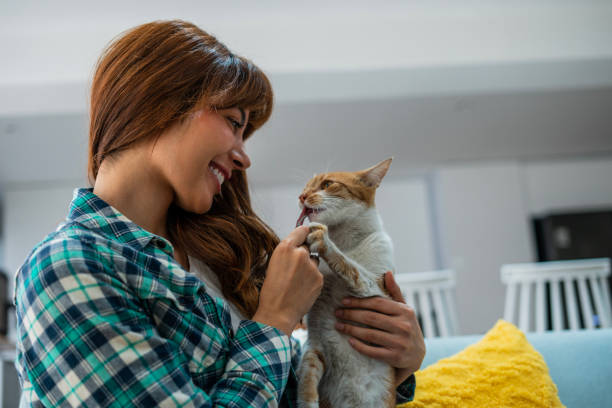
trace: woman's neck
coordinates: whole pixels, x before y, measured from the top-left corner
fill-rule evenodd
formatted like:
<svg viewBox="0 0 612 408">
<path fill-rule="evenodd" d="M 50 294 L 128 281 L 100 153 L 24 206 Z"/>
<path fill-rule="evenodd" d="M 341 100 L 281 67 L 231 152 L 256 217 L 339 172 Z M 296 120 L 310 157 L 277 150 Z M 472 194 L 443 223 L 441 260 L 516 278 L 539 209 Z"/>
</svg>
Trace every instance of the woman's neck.
<svg viewBox="0 0 612 408">
<path fill-rule="evenodd" d="M 139 226 L 152 233 L 168 239 L 166 223 L 168 209 L 173 199 L 172 189 L 163 180 L 148 163 L 147 149 L 134 147 L 123 152 L 117 157 L 112 160 L 104 160 L 99 170 L 95 183 L 93 192 Z"/>
</svg>

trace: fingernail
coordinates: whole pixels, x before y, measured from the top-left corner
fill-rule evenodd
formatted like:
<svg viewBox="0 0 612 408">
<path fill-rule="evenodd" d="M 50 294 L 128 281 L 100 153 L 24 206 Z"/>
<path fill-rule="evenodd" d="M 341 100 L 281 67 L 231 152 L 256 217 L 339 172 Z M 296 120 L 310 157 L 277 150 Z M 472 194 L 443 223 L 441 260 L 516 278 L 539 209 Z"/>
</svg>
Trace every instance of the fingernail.
<svg viewBox="0 0 612 408">
<path fill-rule="evenodd" d="M 349 305 L 350 303 L 350 299 L 348 298 L 344 298 L 342 301 L 343 304 L 345 305 Z"/>
<path fill-rule="evenodd" d="M 338 317 L 342 317 L 343 313 L 344 312 L 340 309 L 338 309 L 337 311 L 336 309 L 335 315 Z"/>
<path fill-rule="evenodd" d="M 342 323 L 338 322 L 336 322 L 335 327 L 338 330 L 342 330 L 344 329 L 344 325 Z"/>
</svg>

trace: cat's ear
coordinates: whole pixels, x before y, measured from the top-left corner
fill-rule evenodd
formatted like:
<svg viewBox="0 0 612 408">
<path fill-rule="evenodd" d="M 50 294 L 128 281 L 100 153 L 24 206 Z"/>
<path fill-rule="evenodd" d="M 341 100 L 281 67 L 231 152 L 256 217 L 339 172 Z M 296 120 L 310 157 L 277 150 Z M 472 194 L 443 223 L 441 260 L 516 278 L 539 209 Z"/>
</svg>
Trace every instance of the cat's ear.
<svg viewBox="0 0 612 408">
<path fill-rule="evenodd" d="M 358 172 L 360 181 L 367 187 L 377 188 L 386 174 L 389 168 L 393 158 L 389 158 L 367 169 Z"/>
</svg>

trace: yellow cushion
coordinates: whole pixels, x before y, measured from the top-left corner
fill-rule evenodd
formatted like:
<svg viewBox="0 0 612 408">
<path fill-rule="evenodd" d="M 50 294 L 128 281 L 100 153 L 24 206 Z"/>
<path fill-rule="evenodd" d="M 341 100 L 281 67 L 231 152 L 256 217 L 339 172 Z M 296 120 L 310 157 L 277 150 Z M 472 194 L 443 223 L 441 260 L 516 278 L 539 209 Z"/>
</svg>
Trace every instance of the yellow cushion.
<svg viewBox="0 0 612 408">
<path fill-rule="evenodd" d="M 526 407 L 564 407 L 557 396 L 557 389 L 549 375 L 548 368 L 542 356 L 534 349 L 520 330 L 510 323 L 500 320 L 481 340 L 453 356 L 443 359 L 416 373 L 416 389 L 414 401 L 397 406 L 406 408 L 427 407 L 511 407 L 515 408 Z"/>
</svg>

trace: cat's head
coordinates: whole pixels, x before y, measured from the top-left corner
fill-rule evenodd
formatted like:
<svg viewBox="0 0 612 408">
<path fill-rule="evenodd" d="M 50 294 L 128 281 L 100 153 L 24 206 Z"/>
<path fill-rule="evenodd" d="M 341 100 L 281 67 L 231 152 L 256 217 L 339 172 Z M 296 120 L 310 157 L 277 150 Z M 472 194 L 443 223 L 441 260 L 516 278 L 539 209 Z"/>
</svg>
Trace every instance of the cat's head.
<svg viewBox="0 0 612 408">
<path fill-rule="evenodd" d="M 375 194 L 393 159 L 389 158 L 370 168 L 355 172 L 335 172 L 316 175 L 308 182 L 299 198 L 300 202 L 301 213 L 297 222 L 298 226 L 302 224 L 307 216 L 313 222 L 318 222 L 329 226 L 333 226 L 359 216 L 374 205 Z"/>
</svg>

